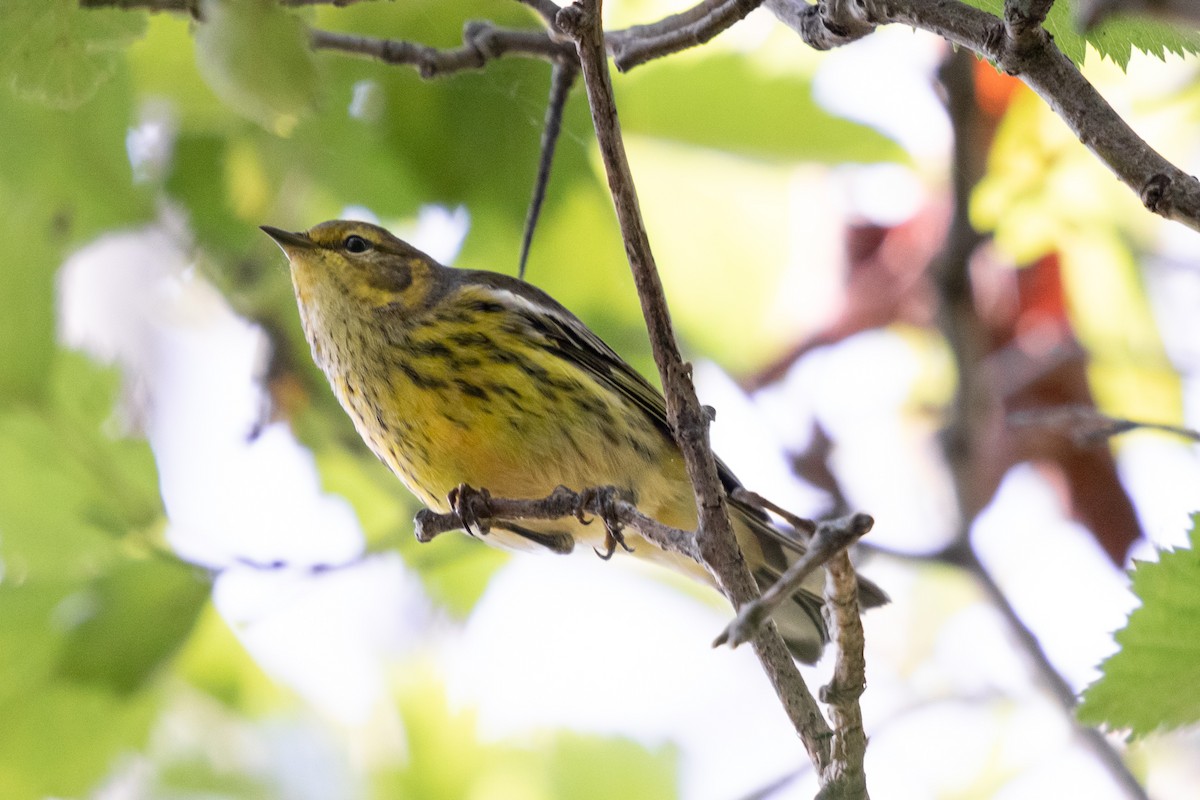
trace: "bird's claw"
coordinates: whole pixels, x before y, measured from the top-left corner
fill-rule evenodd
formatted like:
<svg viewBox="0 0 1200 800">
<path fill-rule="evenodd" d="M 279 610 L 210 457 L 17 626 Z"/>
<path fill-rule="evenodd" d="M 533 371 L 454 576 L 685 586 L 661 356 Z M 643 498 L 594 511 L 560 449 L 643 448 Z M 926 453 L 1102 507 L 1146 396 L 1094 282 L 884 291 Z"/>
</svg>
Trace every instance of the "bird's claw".
<svg viewBox="0 0 1200 800">
<path fill-rule="evenodd" d="M 472 536 L 482 536 L 490 533 L 490 519 L 492 515 L 490 504 L 490 493 L 486 488 L 476 489 L 464 483 L 452 489 L 448 495 L 447 500 L 451 508 L 459 517 L 466 532 Z"/>
<path fill-rule="evenodd" d="M 633 547 L 626 542 L 617 510 L 618 490 L 611 486 L 596 488 L 587 488 L 581 493 L 575 516 L 583 524 L 589 524 L 592 520 L 585 517 L 585 510 L 594 500 L 599 510 L 598 515 L 604 523 L 606 531 L 603 552 L 598 548 L 593 547 L 594 552 L 603 560 L 610 560 L 619 546 L 627 552 L 633 552 Z"/>
</svg>

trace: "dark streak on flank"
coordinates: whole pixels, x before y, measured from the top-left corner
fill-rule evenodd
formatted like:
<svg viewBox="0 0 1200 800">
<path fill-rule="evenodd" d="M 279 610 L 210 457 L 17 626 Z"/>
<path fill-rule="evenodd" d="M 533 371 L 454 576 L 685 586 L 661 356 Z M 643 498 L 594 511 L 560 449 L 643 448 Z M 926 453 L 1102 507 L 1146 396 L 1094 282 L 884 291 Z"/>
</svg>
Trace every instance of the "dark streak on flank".
<svg viewBox="0 0 1200 800">
<path fill-rule="evenodd" d="M 427 340 L 425 341 L 412 341 L 409 345 L 409 351 L 415 356 L 421 358 L 429 357 L 434 358 L 450 359 L 453 358 L 453 353 L 447 345 L 439 341 Z"/>
<path fill-rule="evenodd" d="M 478 331 L 465 331 L 458 333 L 452 334 L 446 337 L 448 342 L 461 347 L 476 347 L 495 350 L 497 344 L 485 333 Z"/>
<path fill-rule="evenodd" d="M 418 371 L 408 364 L 400 361 L 397 366 L 405 375 L 417 388 L 426 389 L 444 389 L 448 387 L 446 381 L 426 375 Z"/>
<path fill-rule="evenodd" d="M 643 440 L 631 433 L 627 433 L 624 438 L 626 443 L 632 449 L 647 462 L 652 462 L 654 454 L 651 449 Z"/>
<path fill-rule="evenodd" d="M 464 379 L 455 379 L 455 384 L 462 394 L 481 400 L 487 400 L 489 395 L 484 389 Z"/>
</svg>

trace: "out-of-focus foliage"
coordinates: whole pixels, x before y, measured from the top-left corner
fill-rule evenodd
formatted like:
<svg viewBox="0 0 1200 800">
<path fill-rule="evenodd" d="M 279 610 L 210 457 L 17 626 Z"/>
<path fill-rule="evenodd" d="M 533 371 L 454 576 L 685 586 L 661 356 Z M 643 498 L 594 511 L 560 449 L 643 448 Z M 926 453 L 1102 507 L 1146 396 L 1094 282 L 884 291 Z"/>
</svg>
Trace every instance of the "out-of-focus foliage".
<svg viewBox="0 0 1200 800">
<path fill-rule="evenodd" d="M 1132 589 L 1143 604 L 1131 613 L 1127 625 L 1114 636 L 1121 649 L 1102 664 L 1103 677 L 1086 690 L 1078 714 L 1085 723 L 1129 730 L 1135 737 L 1200 722 L 1200 597 L 1195 588 L 1200 585 L 1200 515 L 1193 515 L 1189 547 L 1160 552 L 1157 562 L 1137 562 L 1132 573 Z"/>
<path fill-rule="evenodd" d="M 0 559 L 5 579 L 0 585 L 0 712 L 7 721 L 0 733 L 0 795 L 17 798 L 76 794 L 86 791 L 110 771 L 114 756 L 141 745 L 155 717 L 158 693 L 154 680 L 187 638 L 209 591 L 206 577 L 172 560 L 154 556 L 151 547 L 163 522 L 153 460 L 144 442 L 110 435 L 115 376 L 75 355 L 60 353 L 50 371 L 41 403 L 9 402 L 0 405 L 0 455 L 6 470 L 0 485 Z"/>
<path fill-rule="evenodd" d="M 379 770 L 372 786 L 372 796 L 380 798 L 473 798 L 481 795 L 546 800 L 569 797 L 584 800 L 600 800 L 616 797 L 673 797 L 676 792 L 676 754 L 670 745 L 650 750 L 625 739 L 565 733 L 540 735 L 532 745 L 490 744 L 480 739 L 475 718 L 470 712 L 452 710 L 434 675 L 420 668 L 406 673 L 396 687 L 407 730 L 423 732 L 419 739 L 410 739 L 406 762 Z"/>
<path fill-rule="evenodd" d="M 897 144 L 876 131 L 829 114 L 813 100 L 808 82 L 801 76 L 764 77 L 743 56 L 729 55 L 700 55 L 669 60 L 634 72 L 622 85 L 618 100 L 623 130 L 754 157 L 787 158 L 835 163 L 846 162 L 904 161 L 905 154 Z"/>
<path fill-rule="evenodd" d="M 145 31 L 145 15 L 115 9 L 85 10 L 74 0 L 8 0 L 0 17 L 0 73 L 5 76 L 9 85 L 19 96 L 55 108 L 72 110 L 92 98 L 101 85 L 113 76 L 122 60 L 121 51 Z"/>
<path fill-rule="evenodd" d="M 216 0 L 200 5 L 205 23 L 196 28 L 197 67 L 218 96 L 230 107 L 271 130 L 286 135 L 295 127 L 300 116 L 311 112 L 315 99 L 317 73 L 313 55 L 307 45 L 304 27 L 297 17 L 276 4 L 265 0 Z"/>
<path fill-rule="evenodd" d="M 1136 198 L 1079 144 L 1069 129 L 1031 91 L 1018 91 L 1000 127 L 990 153 L 987 173 L 972 196 L 971 219 L 981 230 L 993 232 L 996 246 L 1019 265 L 1028 265 L 1052 252 L 1060 256 L 1073 331 L 1089 350 L 1108 356 L 1088 364 L 1090 383 L 1102 407 L 1115 415 L 1139 419 L 1177 419 L 1181 413 L 1181 382 L 1168 361 L 1151 312 L 1135 252 L 1148 220 Z"/>
</svg>

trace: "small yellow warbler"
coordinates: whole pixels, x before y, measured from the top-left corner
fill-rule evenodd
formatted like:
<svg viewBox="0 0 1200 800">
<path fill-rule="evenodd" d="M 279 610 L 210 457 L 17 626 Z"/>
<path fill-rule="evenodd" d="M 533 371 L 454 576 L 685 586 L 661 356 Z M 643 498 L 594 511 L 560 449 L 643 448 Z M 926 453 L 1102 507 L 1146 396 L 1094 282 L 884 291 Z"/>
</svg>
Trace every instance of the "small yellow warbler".
<svg viewBox="0 0 1200 800">
<path fill-rule="evenodd" d="M 489 490 L 494 496 L 521 499 L 544 497 L 560 484 L 577 491 L 611 484 L 628 493 L 640 510 L 667 525 L 694 530 L 697 520 L 693 492 L 668 427 L 662 395 L 564 307 L 530 284 L 501 274 L 448 268 L 376 225 L 332 220 L 299 234 L 263 226 L 288 256 L 303 327 L 316 361 L 368 446 L 428 507 L 443 512 L 450 510 L 449 493 L 461 484 Z M 802 543 L 772 527 L 764 514 L 731 498 L 732 523 L 751 572 L 765 588 L 803 551 Z M 567 519 L 494 525 L 484 541 L 506 549 L 569 552 L 577 542 L 603 547 L 605 527 Z M 821 616 L 820 575 L 773 616 L 796 658 L 814 662 L 828 636 Z M 634 553 L 712 583 L 709 573 L 688 558 L 662 550 L 629 530 L 625 536 Z M 866 606 L 887 600 L 879 588 L 863 579 L 859 593 Z M 727 467 L 719 462 L 720 477 L 729 491 L 740 485 Z"/>
</svg>

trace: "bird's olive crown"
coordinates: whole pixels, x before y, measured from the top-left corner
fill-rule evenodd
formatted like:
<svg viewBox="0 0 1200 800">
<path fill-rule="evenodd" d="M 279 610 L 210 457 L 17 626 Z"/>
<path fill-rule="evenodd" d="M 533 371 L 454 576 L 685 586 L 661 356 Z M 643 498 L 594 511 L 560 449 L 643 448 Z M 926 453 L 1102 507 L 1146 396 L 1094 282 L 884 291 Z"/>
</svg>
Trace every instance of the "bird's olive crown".
<svg viewBox="0 0 1200 800">
<path fill-rule="evenodd" d="M 369 223 L 348 221 L 333 221 L 319 224 L 305 234 L 314 248 L 321 251 L 327 268 L 336 272 L 335 278 L 348 290 L 375 304 L 382 300 L 393 302 L 404 295 L 406 301 L 412 302 L 427 293 L 443 268 L 427 255 L 378 226 Z"/>
</svg>

